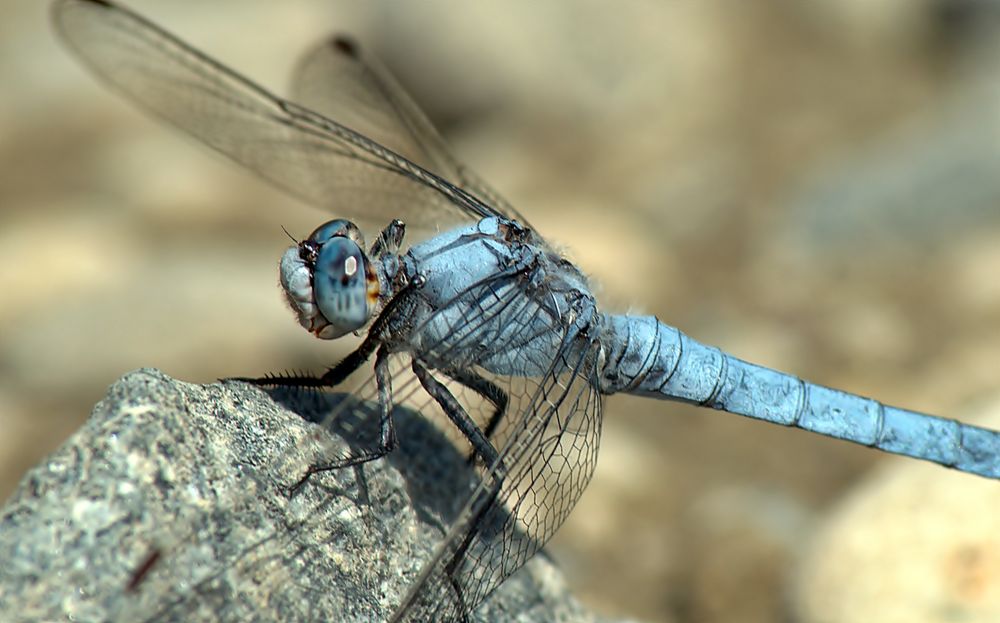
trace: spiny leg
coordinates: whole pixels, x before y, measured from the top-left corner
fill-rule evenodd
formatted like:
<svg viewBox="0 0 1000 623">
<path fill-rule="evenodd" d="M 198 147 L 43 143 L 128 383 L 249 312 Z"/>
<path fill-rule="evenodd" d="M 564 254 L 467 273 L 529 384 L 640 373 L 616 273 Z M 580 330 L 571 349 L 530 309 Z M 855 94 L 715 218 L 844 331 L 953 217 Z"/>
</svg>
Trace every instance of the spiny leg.
<svg viewBox="0 0 1000 623">
<path fill-rule="evenodd" d="M 253 378 L 249 377 L 231 377 L 224 380 L 231 381 L 238 381 L 264 387 L 321 388 L 326 387 L 333 388 L 340 384 L 365 363 L 381 342 L 375 332 L 369 332 L 362 344 L 333 367 L 321 376 L 302 374 L 293 375 L 285 374 Z"/>
<path fill-rule="evenodd" d="M 297 492 L 313 474 L 361 464 L 384 456 L 396 448 L 398 444 L 391 415 L 392 406 L 391 381 L 388 365 L 388 349 L 383 345 L 379 348 L 384 330 L 402 300 L 409 294 L 422 287 L 426 282 L 424 275 L 417 275 L 392 298 L 372 325 L 361 345 L 321 377 L 306 375 L 291 375 L 256 378 L 233 378 L 228 380 L 241 381 L 261 386 L 314 387 L 335 387 L 344 381 L 355 371 L 378 349 L 374 366 L 380 412 L 380 442 L 375 448 L 325 464 L 312 464 L 299 480 L 288 489 L 290 494 Z"/>
<path fill-rule="evenodd" d="M 311 476 L 315 474 L 357 465 L 381 458 L 398 447 L 398 442 L 392 417 L 392 401 L 391 378 L 388 364 L 389 358 L 388 348 L 382 346 L 377 352 L 374 365 L 374 370 L 378 394 L 380 431 L 378 444 L 374 447 L 360 452 L 341 457 L 329 463 L 310 465 L 304 475 L 289 489 L 289 493 L 293 494 L 299 490 Z"/>
<path fill-rule="evenodd" d="M 424 285 L 426 281 L 425 276 L 417 275 L 398 292 L 386 305 L 378 317 L 373 323 L 361 345 L 321 376 L 307 375 L 288 375 L 257 377 L 231 377 L 224 380 L 244 382 L 265 387 L 331 387 L 335 387 L 345 380 L 366 361 L 382 342 L 384 329 L 393 317 L 395 310 L 407 296 Z"/>
</svg>

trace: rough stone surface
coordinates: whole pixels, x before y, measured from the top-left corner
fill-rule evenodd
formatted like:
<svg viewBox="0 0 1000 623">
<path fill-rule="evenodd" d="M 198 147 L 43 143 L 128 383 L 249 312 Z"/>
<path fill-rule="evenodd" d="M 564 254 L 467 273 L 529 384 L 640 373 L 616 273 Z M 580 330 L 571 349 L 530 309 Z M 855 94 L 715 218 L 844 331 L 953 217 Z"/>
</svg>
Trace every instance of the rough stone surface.
<svg viewBox="0 0 1000 623">
<path fill-rule="evenodd" d="M 303 457 L 329 444 L 364 443 L 362 420 L 340 421 L 331 435 L 302 418 L 318 420 L 338 397 L 316 394 L 265 392 L 241 383 L 227 382 L 203 386 L 178 382 L 153 369 L 132 372 L 113 385 L 81 430 L 29 473 L 3 511 L 0 533 L 0 612 L 26 620 L 123 621 L 146 620 L 209 621 L 377 621 L 386 619 L 433 548 L 462 491 L 469 487 L 463 458 L 424 419 L 402 409 L 395 413 L 403 446 L 388 459 L 318 477 L 289 499 L 283 489 L 301 474 Z M 567 593 L 559 574 L 545 556 L 538 556 L 505 584 L 476 614 L 481 621 L 597 621 Z M 128 584 L 155 552 L 155 560 L 131 591 Z"/>
</svg>

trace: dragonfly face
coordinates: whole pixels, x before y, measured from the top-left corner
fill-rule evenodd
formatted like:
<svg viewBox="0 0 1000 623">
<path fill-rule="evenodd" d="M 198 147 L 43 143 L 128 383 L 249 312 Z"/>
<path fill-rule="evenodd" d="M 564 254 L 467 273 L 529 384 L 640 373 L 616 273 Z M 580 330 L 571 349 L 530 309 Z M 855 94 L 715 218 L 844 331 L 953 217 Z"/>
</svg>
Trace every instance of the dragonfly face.
<svg viewBox="0 0 1000 623">
<path fill-rule="evenodd" d="M 296 314 L 300 325 L 321 339 L 335 339 L 362 328 L 373 315 L 380 293 L 379 280 L 372 263 L 365 252 L 363 235 L 355 224 L 345 219 L 336 219 L 327 222 L 315 229 L 309 237 L 286 251 L 280 263 L 280 280 L 286 299 Z"/>
</svg>

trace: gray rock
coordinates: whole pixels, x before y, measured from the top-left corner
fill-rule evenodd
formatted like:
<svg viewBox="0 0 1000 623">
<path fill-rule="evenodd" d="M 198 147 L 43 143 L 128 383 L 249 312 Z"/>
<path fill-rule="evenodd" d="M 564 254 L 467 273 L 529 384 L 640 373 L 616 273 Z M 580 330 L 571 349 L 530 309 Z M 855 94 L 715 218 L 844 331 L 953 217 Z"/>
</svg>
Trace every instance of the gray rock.
<svg viewBox="0 0 1000 623">
<path fill-rule="evenodd" d="M 361 444 L 374 421 L 339 421 L 329 434 L 302 418 L 318 420 L 337 398 L 334 394 L 264 391 L 234 381 L 204 386 L 178 382 L 155 370 L 139 370 L 116 382 L 80 431 L 27 475 L 4 509 L 0 531 L 0 612 L 27 620 L 377 621 L 386 619 L 420 569 L 470 485 L 463 457 L 435 428 L 413 412 L 398 409 L 395 416 L 402 447 L 386 459 L 316 477 L 291 498 L 284 489 L 301 475 L 303 452 L 323 452 L 325 444 Z M 540 554 L 510 579 L 475 614 L 482 621 L 598 621 L 567 593 L 559 572 Z"/>
</svg>

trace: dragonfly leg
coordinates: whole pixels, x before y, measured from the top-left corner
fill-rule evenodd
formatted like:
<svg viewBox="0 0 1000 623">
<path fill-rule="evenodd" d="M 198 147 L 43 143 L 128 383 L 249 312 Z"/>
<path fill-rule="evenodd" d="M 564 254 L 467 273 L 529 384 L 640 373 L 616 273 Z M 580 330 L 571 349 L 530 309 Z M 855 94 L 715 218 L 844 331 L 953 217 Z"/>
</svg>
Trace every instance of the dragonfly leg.
<svg viewBox="0 0 1000 623">
<path fill-rule="evenodd" d="M 451 421 L 469 442 L 473 448 L 473 452 L 483 460 L 488 469 L 494 469 L 503 474 L 505 470 L 499 458 L 499 454 L 495 448 L 484 433 L 472 419 L 447 387 L 434 378 L 426 368 L 415 359 L 411 362 L 413 371 L 423 387 L 439 405 Z"/>
<path fill-rule="evenodd" d="M 505 413 L 509 402 L 508 394 L 501 388 L 487 379 L 471 371 L 453 370 L 441 370 L 445 375 L 475 392 L 494 406 L 494 410 L 483 430 L 485 438 L 491 441 L 494 433 Z M 476 456 L 474 451 L 468 458 L 469 464 L 474 464 Z"/>
<path fill-rule="evenodd" d="M 424 388 L 438 403 L 449 418 L 468 440 L 473 448 L 473 453 L 483 460 L 488 469 L 492 470 L 487 476 L 491 481 L 487 490 L 482 492 L 481 503 L 476 505 L 475 515 L 469 523 L 469 529 L 445 568 L 445 572 L 460 604 L 460 609 L 463 614 L 467 611 L 457 573 L 474 538 L 479 534 L 488 513 L 496 508 L 496 502 L 507 474 L 507 470 L 500 457 L 499 453 L 484 433 L 474 422 L 451 392 L 431 375 L 415 358 L 412 364 L 413 371 Z M 506 409 L 507 396 L 500 388 L 478 375 L 456 371 L 447 371 L 448 376 L 476 391 L 495 404 L 497 408 L 487 430 L 491 432 Z"/>
<path fill-rule="evenodd" d="M 265 387 L 295 387 L 304 388 L 335 387 L 345 380 L 366 361 L 382 342 L 385 326 L 393 316 L 396 308 L 405 297 L 423 286 L 426 280 L 422 275 L 418 275 L 403 287 L 386 305 L 378 317 L 373 323 L 361 345 L 321 376 L 298 374 L 273 375 L 262 377 L 231 377 L 224 380 L 238 381 Z"/>
<path fill-rule="evenodd" d="M 306 388 L 335 387 L 344 381 L 362 365 L 366 362 L 381 342 L 381 329 L 385 322 L 382 318 L 388 318 L 387 312 L 391 311 L 391 303 L 375 322 L 360 346 L 321 376 L 305 374 L 292 375 L 286 374 L 254 378 L 244 377 L 233 377 L 225 380 L 245 382 L 251 384 L 266 387 L 293 387 Z M 398 294 L 392 302 L 399 299 Z"/>
<path fill-rule="evenodd" d="M 494 411 L 483 430 L 485 436 L 487 440 L 491 439 L 500 421 L 506 412 L 509 400 L 508 396 L 502 388 L 474 372 L 466 370 L 441 370 L 445 375 L 475 392 L 494 406 Z"/>
<path fill-rule="evenodd" d="M 381 342 L 370 332 L 360 346 L 321 376 L 306 374 L 290 374 L 272 375 L 254 378 L 250 377 L 231 377 L 223 380 L 230 381 L 238 381 L 264 387 L 283 387 L 310 388 L 335 387 L 344 381 L 368 359 Z"/>
<path fill-rule="evenodd" d="M 289 489 L 289 494 L 294 494 L 315 474 L 358 465 L 384 457 L 398 447 L 398 442 L 392 417 L 392 405 L 391 376 L 389 372 L 388 360 L 389 356 L 388 349 L 384 347 L 379 348 L 375 359 L 374 370 L 377 388 L 380 417 L 380 433 L 378 443 L 375 447 L 345 456 L 340 457 L 336 460 L 328 463 L 310 465 L 303 476 L 293 485 Z"/>
</svg>

